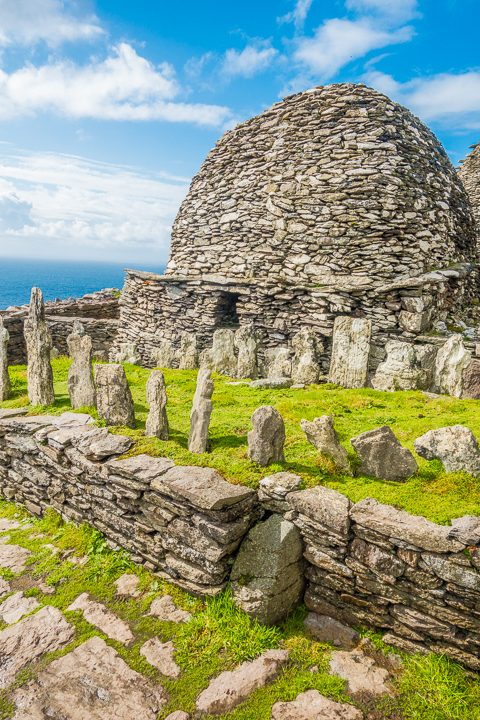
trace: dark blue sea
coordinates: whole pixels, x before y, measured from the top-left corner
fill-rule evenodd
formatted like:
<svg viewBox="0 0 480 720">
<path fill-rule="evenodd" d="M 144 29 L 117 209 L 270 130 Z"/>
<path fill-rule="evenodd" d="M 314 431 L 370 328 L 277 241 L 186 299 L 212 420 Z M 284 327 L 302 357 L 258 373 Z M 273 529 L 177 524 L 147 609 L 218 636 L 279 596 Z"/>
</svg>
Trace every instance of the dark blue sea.
<svg viewBox="0 0 480 720">
<path fill-rule="evenodd" d="M 108 287 L 122 288 L 124 283 L 124 267 L 159 273 L 163 273 L 166 265 L 140 265 L 93 262 L 36 260 L 13 259 L 0 257 L 0 310 L 4 310 L 9 306 L 21 305 L 30 301 L 31 287 L 36 286 L 41 288 L 45 300 L 65 299 L 69 297 L 81 297 L 85 294 Z"/>
</svg>

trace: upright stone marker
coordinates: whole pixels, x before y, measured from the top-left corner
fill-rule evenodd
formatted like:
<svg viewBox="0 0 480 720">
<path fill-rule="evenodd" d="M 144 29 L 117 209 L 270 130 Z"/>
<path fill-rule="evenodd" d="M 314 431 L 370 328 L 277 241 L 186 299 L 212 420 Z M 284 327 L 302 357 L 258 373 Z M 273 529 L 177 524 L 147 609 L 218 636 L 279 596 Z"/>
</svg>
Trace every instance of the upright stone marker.
<svg viewBox="0 0 480 720">
<path fill-rule="evenodd" d="M 95 364 L 94 368 L 97 387 L 97 406 L 99 417 L 105 421 L 107 426 L 125 426 L 135 429 L 135 416 L 132 395 L 126 377 L 124 366 L 119 364 L 115 364 L 105 365 Z"/>
<path fill-rule="evenodd" d="M 9 331 L 4 327 L 2 315 L 0 318 L 0 403 L 8 399 L 10 393 L 11 387 L 8 369 L 7 348 L 9 340 Z"/>
<path fill-rule="evenodd" d="M 93 377 L 92 362 L 92 341 L 90 336 L 85 333 L 85 329 L 79 320 L 75 320 L 72 333 L 67 338 L 67 344 L 69 352 L 72 358 L 72 363 L 69 369 L 67 385 L 71 404 L 73 409 L 77 409 L 83 407 L 96 407 L 96 391 Z"/>
<path fill-rule="evenodd" d="M 295 354 L 292 364 L 292 378 L 294 383 L 309 384 L 317 383 L 321 370 L 318 358 L 324 348 L 319 341 L 315 333 L 311 328 L 305 326 L 292 338 L 292 344 Z"/>
<path fill-rule="evenodd" d="M 165 382 L 163 373 L 159 370 L 153 370 L 150 375 L 146 384 L 146 391 L 147 401 L 149 408 L 149 414 L 146 421 L 145 434 L 148 437 L 156 437 L 162 440 L 169 440 L 169 425 L 166 411 L 167 397 Z"/>
<path fill-rule="evenodd" d="M 24 324 L 24 336 L 26 341 L 28 365 L 27 373 L 29 404 L 34 405 L 51 406 L 55 401 L 53 382 L 53 373 L 50 362 L 50 352 L 53 346 L 51 334 L 45 322 L 45 311 L 42 292 L 39 288 L 32 287 L 29 315 Z"/>
<path fill-rule="evenodd" d="M 333 336 L 333 343 L 329 378 L 329 382 L 348 388 L 361 388 L 366 387 L 368 378 L 368 365 L 372 324 L 370 319 L 353 318 L 346 315 L 335 318 Z"/>
<path fill-rule="evenodd" d="M 255 328 L 253 324 L 248 324 L 240 328 L 235 332 L 234 343 L 238 350 L 237 370 L 236 377 L 240 379 L 248 378 L 255 380 L 258 376 L 257 352 L 261 342 L 261 333 Z"/>
<path fill-rule="evenodd" d="M 174 352 L 172 344 L 169 340 L 163 340 L 159 342 L 159 346 L 151 351 L 151 356 L 154 361 L 158 367 L 163 368 L 172 368 L 174 359 Z"/>
<path fill-rule="evenodd" d="M 471 354 L 466 349 L 464 345 L 462 336 L 459 334 L 451 336 L 439 350 L 436 357 L 433 385 L 432 390 L 437 393 L 450 395 L 456 397 L 461 397 L 463 390 L 463 373 L 470 364 L 471 360 Z"/>
<path fill-rule="evenodd" d="M 201 453 L 206 452 L 208 444 L 208 430 L 213 404 L 211 399 L 214 389 L 214 385 L 211 379 L 211 370 L 203 366 L 198 373 L 196 391 L 194 396 L 190 418 L 191 424 L 188 445 L 188 451 L 195 453 Z"/>
<path fill-rule="evenodd" d="M 200 366 L 210 366 L 212 370 L 217 371 L 218 373 L 232 377 L 236 377 L 237 365 L 237 361 L 234 350 L 234 334 L 232 330 L 226 329 L 217 329 L 213 336 L 213 347 L 201 353 L 200 362 Z"/>
<path fill-rule="evenodd" d="M 269 465 L 274 462 L 284 462 L 285 460 L 283 448 L 286 436 L 284 423 L 282 418 L 278 411 L 272 406 L 260 406 L 253 414 L 251 419 L 253 430 L 248 433 L 248 441 L 249 447 L 248 456 L 255 462 L 264 467 Z"/>
<path fill-rule="evenodd" d="M 181 337 L 180 348 L 178 355 L 179 359 L 179 369 L 196 369 L 198 366 L 198 358 L 197 339 L 195 334 L 193 333 L 184 332 Z"/>
</svg>

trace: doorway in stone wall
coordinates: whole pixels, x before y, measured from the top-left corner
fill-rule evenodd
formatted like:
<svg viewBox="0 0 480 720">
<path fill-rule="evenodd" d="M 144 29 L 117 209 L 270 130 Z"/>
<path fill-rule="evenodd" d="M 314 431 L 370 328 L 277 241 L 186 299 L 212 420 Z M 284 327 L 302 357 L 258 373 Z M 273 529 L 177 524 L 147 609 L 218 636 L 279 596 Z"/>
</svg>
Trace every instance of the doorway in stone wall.
<svg viewBox="0 0 480 720">
<path fill-rule="evenodd" d="M 239 293 L 235 293 L 226 291 L 220 291 L 216 311 L 216 328 L 231 328 L 233 329 L 239 327 L 240 323 L 238 312 Z"/>
</svg>

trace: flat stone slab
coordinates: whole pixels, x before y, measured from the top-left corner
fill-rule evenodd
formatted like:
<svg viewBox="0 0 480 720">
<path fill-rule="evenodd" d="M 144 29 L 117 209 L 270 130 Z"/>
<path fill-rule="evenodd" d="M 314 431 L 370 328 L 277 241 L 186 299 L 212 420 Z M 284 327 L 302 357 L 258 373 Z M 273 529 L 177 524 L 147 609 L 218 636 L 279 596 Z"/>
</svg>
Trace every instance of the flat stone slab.
<svg viewBox="0 0 480 720">
<path fill-rule="evenodd" d="M 250 387 L 257 389 L 286 389 L 290 388 L 295 382 L 290 378 L 283 377 L 279 378 L 269 379 L 267 378 L 263 379 L 255 380 L 249 383 Z"/>
<path fill-rule="evenodd" d="M 41 605 L 34 597 L 25 597 L 23 592 L 19 591 L 7 598 L 0 606 L 0 618 L 10 625 L 17 622 L 25 615 L 30 613 Z"/>
<path fill-rule="evenodd" d="M 0 545 L 0 567 L 7 569 L 16 574 L 23 572 L 26 568 L 26 560 L 33 554 L 27 549 L 18 545 Z"/>
<path fill-rule="evenodd" d="M 218 677 L 211 681 L 210 685 L 198 696 L 196 705 L 198 711 L 211 715 L 219 715 L 229 712 L 238 705 L 243 702 L 257 689 L 264 686 L 267 682 L 275 677 L 283 665 L 287 663 L 289 652 L 284 650 L 269 650 L 252 662 L 245 662 L 233 671 L 222 672 Z"/>
<path fill-rule="evenodd" d="M 375 531 L 383 535 L 404 541 L 428 551 L 441 553 L 462 551 L 465 546 L 457 540 L 448 538 L 453 528 L 436 524 L 421 516 L 414 516 L 403 510 L 399 510 L 392 506 L 381 504 L 373 498 L 366 498 L 353 506 L 350 511 L 350 518 L 361 526 Z"/>
<path fill-rule="evenodd" d="M 291 493 L 287 495 L 287 500 L 291 508 L 301 513 L 316 522 L 325 527 L 330 528 L 340 535 L 347 536 L 350 528 L 350 520 L 349 513 L 352 503 L 348 498 L 341 493 L 335 490 L 321 486 L 317 486 L 300 491 Z"/>
<path fill-rule="evenodd" d="M 329 699 L 322 695 L 316 690 L 310 690 L 298 695 L 295 701 L 289 702 L 276 702 L 272 708 L 271 720 L 362 720 L 363 716 L 362 712 L 351 705 L 338 703 Z"/>
<path fill-rule="evenodd" d="M 113 474 L 124 475 L 129 478 L 148 483 L 156 477 L 162 475 L 168 470 L 175 466 L 174 461 L 168 458 L 160 457 L 155 457 L 145 454 L 141 454 L 133 457 L 119 460 L 109 460 L 104 464 Z"/>
<path fill-rule="evenodd" d="M 0 673 L 0 689 L 8 687 L 13 681 L 16 674 L 25 668 L 28 664 L 37 660 L 46 653 L 58 650 L 73 640 L 75 632 L 74 627 L 69 624 L 64 616 L 57 608 L 47 605 L 36 613 L 23 619 L 19 622 L 0 632 L 0 656 L 1 660 Z"/>
<path fill-rule="evenodd" d="M 336 646 L 350 649 L 355 647 L 359 643 L 360 639 L 358 632 L 353 629 L 326 615 L 320 615 L 310 612 L 304 621 L 304 625 L 311 633 L 315 637 L 322 642 L 331 642 Z"/>
<path fill-rule="evenodd" d="M 84 453 L 87 458 L 92 461 L 97 461 L 113 455 L 120 455 L 128 451 L 133 444 L 133 440 L 127 436 L 117 435 L 110 434 L 92 443 L 88 449 Z"/>
<path fill-rule="evenodd" d="M 167 695 L 161 686 L 155 686 L 146 678 L 129 667 L 114 648 L 110 647 L 100 637 L 93 637 L 63 657 L 52 662 L 45 671 L 39 673 L 38 678 L 16 692 L 14 698 L 16 710 L 12 720 L 44 720 L 47 707 L 49 717 L 73 720 L 141 720 L 156 720 L 159 711 L 167 702 Z"/>
<path fill-rule="evenodd" d="M 0 424 L 2 428 L 8 432 L 18 432 L 28 434 L 32 434 L 46 426 L 54 425 L 56 420 L 58 422 L 58 416 L 48 415 L 35 415 L 37 416 L 19 417 L 0 419 Z"/>
<path fill-rule="evenodd" d="M 157 616 L 161 620 L 167 622 L 172 622 L 176 623 L 187 622 L 191 619 L 191 615 L 187 612 L 177 607 L 173 599 L 170 595 L 166 595 L 154 599 L 151 605 L 149 614 Z"/>
<path fill-rule="evenodd" d="M 181 711 L 176 711 L 170 714 L 169 714 L 165 720 L 189 720 L 190 716 L 187 712 Z"/>
<path fill-rule="evenodd" d="M 16 521 L 7 519 L 8 518 L 0 518 L 0 532 L 10 531 L 11 530 L 16 529 L 20 527 L 20 523 Z"/>
<path fill-rule="evenodd" d="M 66 412 L 61 415 L 57 417 L 55 424 L 59 426 L 65 426 L 69 425 L 73 426 L 95 424 L 95 419 L 87 413 Z"/>
<path fill-rule="evenodd" d="M 0 420 L 5 419 L 22 416 L 29 412 L 29 408 L 26 407 L 22 408 L 10 408 L 0 409 Z"/>
<path fill-rule="evenodd" d="M 5 580 L 2 578 L 0 578 L 0 598 L 6 595 L 11 592 L 10 584 Z"/>
<path fill-rule="evenodd" d="M 207 510 L 219 510 L 235 504 L 251 496 L 254 491 L 243 486 L 230 484 L 217 472 L 213 469 L 193 466 L 180 466 L 171 469 L 159 479 L 154 479 L 151 484 L 152 489 L 177 497 L 186 499 L 199 508 Z"/>
<path fill-rule="evenodd" d="M 394 693 L 392 687 L 389 682 L 390 676 L 387 670 L 381 668 L 376 665 L 374 660 L 366 655 L 360 650 L 353 650 L 351 651 L 339 651 L 332 654 L 329 663 L 331 673 L 347 681 L 347 692 L 353 695 L 360 693 L 366 693 L 376 696 L 389 695 L 393 697 Z"/>
<path fill-rule="evenodd" d="M 133 597 L 139 597 L 142 593 L 138 590 L 138 586 L 140 582 L 140 578 L 134 574 L 124 574 L 115 581 L 113 582 L 116 587 L 116 595 L 123 595 Z"/>
<path fill-rule="evenodd" d="M 63 449 L 71 444 L 73 438 L 82 438 L 90 434 L 97 434 L 99 428 L 94 425 L 89 425 L 81 424 L 79 425 L 71 425 L 61 426 L 57 429 L 50 432 L 46 435 L 48 444 L 58 449 Z"/>
<path fill-rule="evenodd" d="M 175 648 L 172 641 L 162 643 L 158 637 L 153 637 L 140 647 L 140 654 L 144 656 L 148 663 L 157 668 L 161 674 L 174 679 L 180 677 L 181 673 L 181 669 L 175 661 L 174 656 Z"/>
<path fill-rule="evenodd" d="M 95 626 L 103 632 L 110 638 L 126 644 L 130 643 L 134 638 L 129 625 L 108 609 L 102 604 L 89 599 L 88 593 L 83 593 L 65 610 L 69 611 L 82 610 L 85 620 Z"/>
</svg>

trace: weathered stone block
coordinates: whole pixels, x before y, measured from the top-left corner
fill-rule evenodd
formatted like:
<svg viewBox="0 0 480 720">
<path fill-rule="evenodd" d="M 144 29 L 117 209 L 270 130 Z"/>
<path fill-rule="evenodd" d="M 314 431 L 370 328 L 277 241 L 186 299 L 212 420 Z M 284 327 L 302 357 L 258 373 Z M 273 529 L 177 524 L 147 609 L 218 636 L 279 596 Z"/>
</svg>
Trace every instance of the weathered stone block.
<svg viewBox="0 0 480 720">
<path fill-rule="evenodd" d="M 334 324 L 332 354 L 329 375 L 329 382 L 348 388 L 359 388 L 366 387 L 368 376 L 368 365 L 372 324 L 371 320 L 341 316 L 336 318 Z"/>
</svg>

